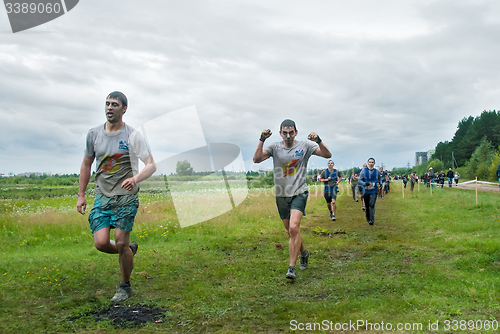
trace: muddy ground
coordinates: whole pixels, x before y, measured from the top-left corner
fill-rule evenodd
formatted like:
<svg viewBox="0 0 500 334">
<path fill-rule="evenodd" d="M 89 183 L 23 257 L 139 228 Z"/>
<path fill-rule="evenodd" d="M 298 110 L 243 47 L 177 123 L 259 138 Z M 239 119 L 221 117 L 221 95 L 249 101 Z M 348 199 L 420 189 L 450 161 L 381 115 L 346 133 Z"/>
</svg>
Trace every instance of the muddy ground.
<svg viewBox="0 0 500 334">
<path fill-rule="evenodd" d="M 154 323 L 163 322 L 165 309 L 154 306 L 138 304 L 139 305 L 111 305 L 110 307 L 84 315 L 85 316 L 90 316 L 95 319 L 96 322 L 104 321 L 108 321 L 117 327 L 127 328 L 128 327 L 135 327 L 147 323 Z"/>
</svg>

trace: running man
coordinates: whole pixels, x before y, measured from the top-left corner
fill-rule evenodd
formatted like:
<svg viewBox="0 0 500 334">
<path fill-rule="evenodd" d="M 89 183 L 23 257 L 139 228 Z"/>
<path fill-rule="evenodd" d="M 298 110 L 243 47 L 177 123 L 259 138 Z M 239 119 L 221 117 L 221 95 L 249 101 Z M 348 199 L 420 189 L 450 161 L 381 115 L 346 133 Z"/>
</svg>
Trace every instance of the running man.
<svg viewBox="0 0 500 334">
<path fill-rule="evenodd" d="M 358 184 L 364 188 L 363 198 L 366 205 L 365 216 L 366 214 L 366 220 L 370 225 L 374 225 L 375 201 L 376 203 L 378 189 L 381 188 L 381 178 L 380 171 L 374 168 L 375 162 L 375 158 L 369 158 L 367 162 L 368 166 L 362 170 L 359 177 Z"/>
<path fill-rule="evenodd" d="M 336 220 L 335 216 L 336 210 L 336 199 L 338 191 L 338 185 L 341 179 L 341 175 L 338 170 L 334 168 L 334 163 L 331 159 L 328 162 L 328 168 L 322 172 L 319 178 L 319 182 L 324 182 L 324 197 L 326 201 L 328 209 L 330 213 L 330 219 L 334 221 Z"/>
<path fill-rule="evenodd" d="M 308 189 L 306 183 L 307 163 L 312 154 L 328 159 L 332 155 L 316 133 L 312 132 L 308 135 L 309 141 L 295 141 L 298 132 L 294 121 L 287 119 L 281 123 L 279 132 L 283 141 L 273 143 L 264 149 L 264 141 L 272 135 L 271 130 L 267 129 L 262 131 L 253 159 L 253 163 L 259 163 L 273 156 L 273 166 L 277 208 L 285 228 L 290 237 L 289 246 L 289 267 L 285 278 L 296 279 L 296 271 L 295 267 L 297 259 L 300 252 L 300 269 L 304 270 L 308 268 L 308 261 L 309 253 L 302 241 L 300 233 L 300 223 L 305 210 L 308 194 Z"/>
<path fill-rule="evenodd" d="M 120 303 L 131 297 L 132 293 L 130 278 L 133 267 L 133 258 L 139 248 L 136 242 L 129 243 L 130 236 L 139 204 L 138 194 L 140 182 L 146 179 L 156 171 L 156 165 L 148 147 L 142 135 L 131 127 L 123 122 L 122 118 L 128 107 L 127 97 L 122 92 L 112 92 L 107 96 L 105 105 L 106 123 L 91 129 L 88 133 L 86 141 L 86 147 L 80 173 L 77 211 L 84 215 L 87 205 L 85 193 L 91 174 L 92 163 L 97 159 L 95 177 L 96 189 L 94 205 L 89 215 L 89 223 L 94 239 L 94 245 L 99 251 L 111 254 L 118 254 L 120 269 L 122 280 L 111 302 Z M 138 157 L 145 165 L 144 169 L 138 174 Z M 115 229 L 114 240 L 110 240 L 110 229 Z"/>
<path fill-rule="evenodd" d="M 383 199 L 384 197 L 384 192 L 386 188 L 386 174 L 383 169 L 383 167 L 380 167 L 379 171 L 380 173 L 381 186 L 378 192 L 379 193 L 379 197 Z"/>
</svg>

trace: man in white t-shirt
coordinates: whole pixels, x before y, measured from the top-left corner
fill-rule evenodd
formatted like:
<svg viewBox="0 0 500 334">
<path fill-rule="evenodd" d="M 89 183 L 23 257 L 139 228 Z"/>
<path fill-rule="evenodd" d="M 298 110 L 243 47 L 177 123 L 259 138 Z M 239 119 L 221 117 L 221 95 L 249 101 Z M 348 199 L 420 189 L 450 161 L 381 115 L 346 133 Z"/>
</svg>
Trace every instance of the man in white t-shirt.
<svg viewBox="0 0 500 334">
<path fill-rule="evenodd" d="M 95 247 L 100 251 L 111 254 L 119 254 L 119 262 L 122 279 L 116 293 L 111 301 L 115 303 L 120 303 L 132 296 L 132 288 L 130 282 L 130 278 L 133 265 L 133 259 L 138 247 L 136 242 L 130 243 L 130 236 L 139 204 L 138 194 L 140 182 L 146 179 L 156 171 L 156 165 L 148 147 L 142 135 L 131 127 L 124 123 L 122 118 L 128 107 L 128 100 L 122 92 L 111 92 L 106 99 L 105 111 L 107 120 L 105 124 L 97 126 L 88 132 L 85 151 L 80 173 L 77 211 L 84 215 L 87 203 L 84 195 L 90 178 L 92 164 L 96 159 L 96 172 L 95 176 L 96 190 L 94 205 L 89 215 L 89 223 L 94 239 Z M 142 171 L 138 173 L 138 158 L 146 165 Z M 115 240 L 110 240 L 110 229 L 115 229 Z"/>
<path fill-rule="evenodd" d="M 312 154 L 327 158 L 331 158 L 331 153 L 316 133 L 311 132 L 308 137 L 309 141 L 295 141 L 298 132 L 294 121 L 287 119 L 281 123 L 279 133 L 284 141 L 274 143 L 263 149 L 264 141 L 272 135 L 271 130 L 267 129 L 263 130 L 253 158 L 254 163 L 259 163 L 273 156 L 275 191 L 276 189 L 276 201 L 280 217 L 290 237 L 289 246 L 290 263 L 286 277 L 290 279 L 296 279 L 296 271 L 295 267 L 298 255 L 301 254 L 300 269 L 305 270 L 308 266 L 309 251 L 304 247 L 300 234 L 300 224 L 302 216 L 305 215 L 305 210 L 308 194 L 308 189 L 306 184 L 307 162 Z"/>
</svg>

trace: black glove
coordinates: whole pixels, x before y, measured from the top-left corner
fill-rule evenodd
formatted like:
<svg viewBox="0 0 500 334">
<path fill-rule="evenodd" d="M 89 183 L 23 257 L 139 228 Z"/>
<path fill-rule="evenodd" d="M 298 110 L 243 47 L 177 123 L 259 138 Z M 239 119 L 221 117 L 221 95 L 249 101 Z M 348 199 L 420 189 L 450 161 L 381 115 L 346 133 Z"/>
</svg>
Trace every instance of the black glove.
<svg viewBox="0 0 500 334">
<path fill-rule="evenodd" d="M 271 134 L 272 134 L 270 129 L 264 129 L 262 132 L 260 137 L 260 141 L 264 142 L 265 140 L 271 136 Z"/>
<path fill-rule="evenodd" d="M 370 185 L 370 182 L 366 182 L 365 185 L 367 187 L 371 186 Z"/>
</svg>

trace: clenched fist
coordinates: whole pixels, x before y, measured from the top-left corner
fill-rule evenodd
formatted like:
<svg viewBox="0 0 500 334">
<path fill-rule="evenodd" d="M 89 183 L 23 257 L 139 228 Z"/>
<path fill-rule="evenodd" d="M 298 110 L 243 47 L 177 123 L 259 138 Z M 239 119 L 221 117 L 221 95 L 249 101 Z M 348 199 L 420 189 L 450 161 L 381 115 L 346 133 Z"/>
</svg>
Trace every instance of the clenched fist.
<svg viewBox="0 0 500 334">
<path fill-rule="evenodd" d="M 322 140 L 320 139 L 319 134 L 318 136 L 315 132 L 311 132 L 308 136 L 308 139 L 315 142 L 319 144 Z"/>
<path fill-rule="evenodd" d="M 261 134 L 260 141 L 264 142 L 264 141 L 272 135 L 272 133 L 270 129 L 264 129 Z"/>
</svg>

